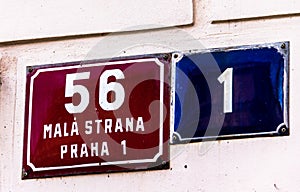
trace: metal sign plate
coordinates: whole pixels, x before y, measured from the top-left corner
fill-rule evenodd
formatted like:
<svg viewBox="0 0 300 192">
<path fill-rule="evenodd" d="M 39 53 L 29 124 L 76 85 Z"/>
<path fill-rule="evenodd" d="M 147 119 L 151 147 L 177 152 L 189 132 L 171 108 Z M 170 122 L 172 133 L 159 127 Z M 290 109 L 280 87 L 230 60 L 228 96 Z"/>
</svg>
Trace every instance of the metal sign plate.
<svg viewBox="0 0 300 192">
<path fill-rule="evenodd" d="M 170 61 L 166 61 L 162 55 L 152 55 L 146 57 L 124 58 L 106 61 L 101 60 L 97 61 L 67 63 L 52 65 L 36 66 L 27 68 L 25 123 L 23 166 L 23 179 L 78 174 L 110 172 L 169 168 L 169 119 L 170 97 L 169 79 Z"/>
<path fill-rule="evenodd" d="M 178 53 L 173 55 L 173 64 L 176 69 L 174 72 L 176 77 L 174 86 L 176 93 L 174 97 L 175 102 L 173 139 L 173 143 L 189 142 L 210 139 L 222 139 L 234 137 L 243 137 L 280 135 L 289 135 L 288 116 L 288 75 L 289 53 L 289 42 L 237 47 L 199 51 L 192 51 L 183 55 Z"/>
</svg>

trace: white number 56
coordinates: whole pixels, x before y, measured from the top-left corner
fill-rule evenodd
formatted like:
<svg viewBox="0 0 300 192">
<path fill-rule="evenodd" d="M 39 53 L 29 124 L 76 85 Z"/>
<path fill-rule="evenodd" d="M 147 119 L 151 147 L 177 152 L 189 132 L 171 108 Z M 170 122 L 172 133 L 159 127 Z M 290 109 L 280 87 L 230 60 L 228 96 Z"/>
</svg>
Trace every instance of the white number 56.
<svg viewBox="0 0 300 192">
<path fill-rule="evenodd" d="M 112 76 L 116 78 L 116 80 L 125 78 L 123 72 L 119 69 L 114 69 L 110 70 L 107 70 L 102 73 L 100 77 L 99 84 L 99 104 L 101 108 L 108 111 L 113 110 L 120 108 L 124 101 L 125 97 L 125 93 L 124 88 L 120 83 L 116 82 L 108 82 L 108 78 Z M 76 93 L 80 95 L 80 102 L 77 106 L 72 103 L 66 103 L 65 106 L 66 110 L 71 114 L 76 113 L 81 113 L 89 106 L 90 95 L 88 90 L 85 86 L 81 85 L 74 85 L 74 80 L 82 80 L 90 78 L 90 72 L 84 72 L 80 73 L 67 74 L 66 76 L 65 97 L 73 97 Z M 109 103 L 107 96 L 109 92 L 115 92 L 115 100 Z"/>
</svg>

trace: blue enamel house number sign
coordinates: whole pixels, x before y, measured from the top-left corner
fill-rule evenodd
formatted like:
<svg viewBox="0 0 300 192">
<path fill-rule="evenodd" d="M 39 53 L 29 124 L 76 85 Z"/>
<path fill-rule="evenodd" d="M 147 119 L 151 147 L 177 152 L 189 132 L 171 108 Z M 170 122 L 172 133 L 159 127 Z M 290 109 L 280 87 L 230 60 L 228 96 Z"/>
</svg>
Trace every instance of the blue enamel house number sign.
<svg viewBox="0 0 300 192">
<path fill-rule="evenodd" d="M 289 135 L 288 110 L 289 42 L 282 42 L 269 44 L 236 47 L 196 51 L 192 51 L 185 53 L 173 53 L 172 60 L 174 80 L 173 85 L 175 93 L 173 99 L 174 128 L 171 132 L 172 136 L 172 143 L 177 143 L 237 137 L 270 136 L 278 136 Z"/>
</svg>

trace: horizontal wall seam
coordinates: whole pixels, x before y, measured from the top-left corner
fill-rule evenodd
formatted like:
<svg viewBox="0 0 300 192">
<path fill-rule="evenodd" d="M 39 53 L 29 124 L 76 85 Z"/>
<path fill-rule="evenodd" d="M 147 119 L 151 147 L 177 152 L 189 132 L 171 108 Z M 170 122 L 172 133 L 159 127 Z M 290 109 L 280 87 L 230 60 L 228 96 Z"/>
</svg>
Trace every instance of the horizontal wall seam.
<svg viewBox="0 0 300 192">
<path fill-rule="evenodd" d="M 259 20 L 269 20 L 285 18 L 294 17 L 299 17 L 300 15 L 300 13 L 290 13 L 288 14 L 282 14 L 270 15 L 264 16 L 248 17 L 242 18 L 230 19 L 218 20 L 214 20 L 210 23 L 213 24 L 220 24 L 234 22 L 245 22 Z"/>
</svg>

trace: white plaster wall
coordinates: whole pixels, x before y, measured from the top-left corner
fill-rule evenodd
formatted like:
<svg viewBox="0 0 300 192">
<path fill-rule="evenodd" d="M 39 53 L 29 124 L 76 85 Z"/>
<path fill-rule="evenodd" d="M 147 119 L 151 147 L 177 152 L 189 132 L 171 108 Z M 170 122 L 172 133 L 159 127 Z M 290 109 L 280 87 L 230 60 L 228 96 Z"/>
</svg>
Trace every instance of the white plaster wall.
<svg viewBox="0 0 300 192">
<path fill-rule="evenodd" d="M 225 1 L 212 1 L 212 8 L 213 16 L 214 20 L 225 20 L 232 19 L 253 18 L 268 16 L 284 15 L 291 14 L 300 14 L 300 3 L 296 0 L 284 0 L 286 1 L 278 0 L 262 0 L 264 1 L 256 0 L 248 1 L 230 0 Z"/>
<path fill-rule="evenodd" d="M 85 59 L 90 50 L 98 43 L 107 37 L 101 36 L 61 39 L 37 42 L 32 41 L 14 45 L 2 44 L 0 48 L 1 57 L 0 68 L 2 85 L 0 87 L 0 192 L 24 192 L 22 191 L 42 192 L 63 191 L 67 192 L 76 191 L 168 191 L 220 191 L 224 192 L 239 191 L 259 192 L 278 191 L 300 191 L 300 122 L 298 116 L 300 112 L 300 103 L 298 97 L 300 86 L 297 78 L 300 74 L 300 24 L 300 17 L 296 15 L 254 19 L 246 19 L 234 21 L 214 22 L 214 16 L 211 11 L 215 8 L 214 2 L 208 0 L 194 1 L 194 25 L 179 28 L 192 36 L 194 38 L 176 38 L 170 47 L 161 46 L 161 44 L 170 44 L 164 41 L 164 37 L 150 45 L 139 45 L 127 48 L 125 52 L 115 53 L 124 55 L 141 54 L 170 50 L 174 47 L 195 48 L 192 42 L 196 39 L 207 48 L 286 41 L 290 41 L 290 126 L 291 134 L 287 137 L 257 138 L 206 142 L 171 146 L 171 170 L 89 175 L 61 177 L 42 179 L 21 180 L 23 142 L 25 83 L 25 65 L 33 65 L 81 60 Z M 121 38 L 128 38 L 133 35 L 144 34 L 157 37 L 157 33 L 167 29 L 115 34 Z M 226 19 L 227 11 L 218 14 L 218 19 L 222 18 L 222 13 Z M 176 36 L 176 32 L 167 31 L 170 37 Z"/>
<path fill-rule="evenodd" d="M 35 0 L 28 1 L 20 0 L 9 0 L 11 1 L 0 0 L 0 13 L 1 30 L 0 41 L 11 41 L 27 39 L 44 38 L 63 36 L 103 33 L 136 30 L 159 28 L 152 25 L 154 24 L 166 27 L 184 25 L 192 23 L 193 19 L 192 8 L 193 10 L 192 0 L 146 0 L 142 1 L 124 0 L 88 0 L 90 1 L 68 0 L 53 1 Z"/>
</svg>

